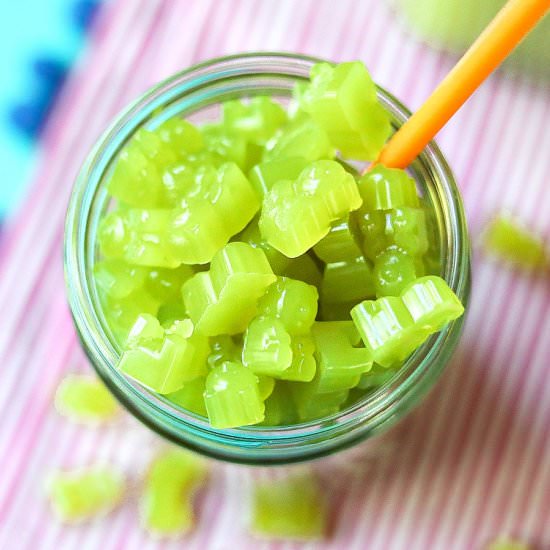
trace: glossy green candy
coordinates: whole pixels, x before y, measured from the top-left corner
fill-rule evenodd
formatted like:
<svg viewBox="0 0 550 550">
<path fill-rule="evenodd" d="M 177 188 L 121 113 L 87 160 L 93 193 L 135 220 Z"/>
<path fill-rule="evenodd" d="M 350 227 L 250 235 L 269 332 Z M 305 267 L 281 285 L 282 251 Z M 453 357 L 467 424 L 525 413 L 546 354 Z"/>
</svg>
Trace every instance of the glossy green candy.
<svg viewBox="0 0 550 550">
<path fill-rule="evenodd" d="M 264 480 L 256 482 L 253 493 L 252 516 L 251 530 L 257 535 L 268 538 L 307 540 L 321 538 L 327 530 L 326 510 L 319 486 L 312 474 L 305 470 L 282 479 Z"/>
<path fill-rule="evenodd" d="M 236 334 L 244 331 L 246 327 L 257 311 L 257 301 L 263 294 L 268 286 L 276 280 L 264 252 L 243 242 L 233 242 L 228 244 L 214 256 L 209 271 L 197 273 L 183 285 L 182 292 L 185 305 L 199 332 L 208 336 L 215 336 L 221 334 Z"/>
<path fill-rule="evenodd" d="M 379 254 L 374 261 L 373 278 L 377 297 L 390 296 L 399 296 L 404 288 L 410 283 L 415 280 L 417 276 L 415 263 L 415 259 L 394 245 Z"/>
<path fill-rule="evenodd" d="M 307 165 L 308 161 L 300 157 L 284 157 L 259 163 L 250 170 L 249 179 L 256 192 L 261 199 L 268 193 L 275 183 L 282 180 L 295 180 Z"/>
<path fill-rule="evenodd" d="M 179 300 L 162 304 L 159 308 L 156 316 L 163 328 L 168 328 L 176 321 L 184 319 L 188 316 L 185 307 L 180 298 Z"/>
<path fill-rule="evenodd" d="M 350 312 L 353 307 L 357 305 L 357 301 L 350 302 L 334 303 L 325 302 L 321 301 L 320 308 L 320 320 L 325 321 L 348 321 L 351 319 Z"/>
<path fill-rule="evenodd" d="M 285 277 L 278 277 L 276 282 L 269 286 L 258 302 L 258 311 L 260 315 L 279 320 L 290 335 L 308 334 L 317 314 L 318 304 L 318 293 L 316 288 L 301 281 Z"/>
<path fill-rule="evenodd" d="M 195 153 L 203 148 L 203 140 L 198 130 L 189 122 L 179 119 L 173 119 L 166 122 L 153 131 L 143 128 L 138 130 L 128 144 L 122 151 L 118 158 L 108 185 L 109 192 L 124 203 L 132 206 L 139 207 L 153 208 L 165 205 L 165 197 L 160 175 L 165 167 L 177 160 L 187 153 Z"/>
<path fill-rule="evenodd" d="M 191 154 L 195 154 L 204 149 L 204 142 L 201 132 L 194 125 L 187 121 L 179 118 L 173 118 L 168 120 L 155 129 L 155 133 L 160 137 L 161 141 L 175 151 L 178 157 L 183 155 L 187 156 Z"/>
<path fill-rule="evenodd" d="M 171 226 L 171 218 L 170 211 L 162 209 L 146 209 L 130 208 L 111 212 L 100 222 L 99 233 L 100 250 L 105 257 L 122 259 L 131 264 L 144 266 L 176 268 L 182 263 L 174 254 L 167 237 Z"/>
<path fill-rule="evenodd" d="M 116 161 L 113 172 L 108 184 L 108 192 L 114 197 L 126 204 L 136 207 L 160 207 L 163 203 L 163 191 L 159 169 L 160 167 L 142 151 L 138 140 L 130 143 L 120 154 Z M 175 153 L 169 150 L 171 156 L 167 162 L 173 162 L 177 159 Z M 157 146 L 161 147 L 159 138 Z M 140 132 L 147 132 L 145 129 Z"/>
<path fill-rule="evenodd" d="M 362 208 L 354 218 L 357 229 L 356 233 L 360 236 L 363 254 L 369 259 L 374 261 L 377 255 L 390 246 L 397 246 L 413 257 L 421 257 L 428 251 L 429 243 L 425 211 L 420 208 L 401 207 L 395 209 L 366 211 Z"/>
<path fill-rule="evenodd" d="M 227 362 L 212 369 L 207 377 L 204 398 L 210 423 L 214 428 L 230 428 L 259 423 L 264 419 L 264 403 L 258 387 L 258 378 L 251 370 L 236 362 Z"/>
<path fill-rule="evenodd" d="M 331 228 L 328 234 L 317 243 L 313 248 L 316 255 L 325 263 L 332 263 L 352 261 L 362 254 L 362 252 L 348 224 L 348 219 L 337 221 Z"/>
<path fill-rule="evenodd" d="M 396 373 L 397 369 L 389 369 L 374 365 L 370 371 L 362 374 L 356 387 L 361 390 L 372 390 L 381 386 L 391 379 Z"/>
<path fill-rule="evenodd" d="M 55 396 L 55 406 L 57 411 L 61 414 L 77 421 L 97 423 L 108 420 L 116 416 L 119 409 L 116 401 L 112 395 L 98 378 L 85 375 L 79 375 L 73 374 L 65 377 L 58 387 Z"/>
<path fill-rule="evenodd" d="M 94 267 L 94 279 L 96 284 L 101 291 L 113 299 L 118 299 L 123 298 L 142 287 L 148 274 L 146 269 L 138 266 L 126 264 L 125 262 L 118 260 L 103 260 L 96 263 Z"/>
<path fill-rule="evenodd" d="M 272 392 L 265 402 L 265 416 L 262 424 L 268 426 L 279 426 L 292 424 L 297 421 L 297 417 L 294 404 L 291 390 L 288 384 L 278 381 Z"/>
<path fill-rule="evenodd" d="M 352 321 L 338 321 L 336 322 L 318 322 L 313 325 L 312 334 L 315 344 L 318 367 L 314 383 L 318 393 L 336 392 L 349 389 L 357 385 L 362 374 L 370 370 L 373 362 L 373 356 L 369 349 L 362 347 L 355 347 L 359 338 Z"/>
<path fill-rule="evenodd" d="M 290 367 L 283 371 L 279 376 L 280 380 L 285 380 L 301 382 L 310 382 L 314 377 L 317 369 L 317 365 L 315 357 L 315 345 L 313 339 L 308 335 L 302 335 L 300 336 L 294 336 L 291 341 L 292 355 L 292 361 Z"/>
<path fill-rule="evenodd" d="M 144 343 L 161 344 L 165 334 L 165 329 L 161 326 L 159 321 L 155 316 L 145 313 L 138 316 L 128 335 L 127 339 L 125 343 L 127 347 L 134 347 Z M 184 337 L 190 336 L 194 330 L 192 324 L 188 319 L 185 322 L 178 326 L 180 330 L 185 332 L 181 335 Z"/>
<path fill-rule="evenodd" d="M 238 236 L 238 240 L 250 244 L 252 247 L 262 249 L 266 256 L 273 271 L 277 275 L 282 275 L 284 271 L 288 268 L 293 260 L 289 258 L 268 244 L 262 236 L 259 228 L 257 222 L 253 221 Z"/>
<path fill-rule="evenodd" d="M 52 474 L 48 481 L 48 491 L 53 508 L 61 521 L 68 522 L 78 522 L 90 519 L 97 516 L 106 514 L 119 504 L 125 488 L 125 482 L 122 476 L 117 471 L 104 467 L 96 466 L 85 469 L 67 472 L 61 471 Z"/>
<path fill-rule="evenodd" d="M 181 449 L 170 449 L 162 453 L 154 459 L 150 466 L 145 482 L 144 491 L 140 500 L 140 517 L 142 525 L 150 532 L 162 536 L 172 536 L 186 532 L 194 525 L 194 516 L 192 502 L 195 491 L 205 480 L 207 473 L 207 468 L 204 460 L 189 452 Z"/>
<path fill-rule="evenodd" d="M 258 375 L 258 388 L 260 397 L 264 402 L 270 397 L 273 392 L 275 388 L 276 382 L 274 378 L 267 376 L 262 375 Z"/>
<path fill-rule="evenodd" d="M 286 267 L 281 271 L 280 275 L 293 279 L 299 280 L 304 282 L 319 289 L 322 281 L 322 273 L 317 262 L 313 259 L 312 255 L 307 253 L 295 258 L 290 259 Z"/>
<path fill-rule="evenodd" d="M 484 245 L 486 250 L 495 255 L 517 266 L 529 269 L 545 267 L 549 262 L 549 258 L 544 241 L 537 235 L 533 233 L 512 219 L 500 216 L 493 220 L 486 229 L 484 236 Z"/>
<path fill-rule="evenodd" d="M 293 401 L 298 417 L 302 421 L 308 421 L 332 415 L 337 413 L 342 405 L 348 399 L 349 390 L 341 390 L 330 392 L 319 393 L 317 386 L 317 375 L 312 382 L 306 383 L 298 382 L 290 383 L 290 390 L 293 397 Z"/>
<path fill-rule="evenodd" d="M 335 150 L 331 144 L 325 131 L 317 124 L 312 120 L 307 117 L 304 119 L 291 121 L 288 126 L 283 128 L 274 138 L 267 143 L 265 152 L 263 157 L 263 161 L 269 161 L 277 159 L 285 159 L 291 157 L 299 157 L 305 159 L 308 163 L 322 159 L 330 159 L 334 158 Z"/>
<path fill-rule="evenodd" d="M 375 362 L 384 367 L 389 368 L 402 361 L 424 342 L 429 334 L 427 330 L 415 325 L 413 318 L 400 297 L 389 296 L 373 301 L 363 301 L 351 310 L 351 315 L 357 329 L 360 333 L 366 349 L 370 351 Z"/>
<path fill-rule="evenodd" d="M 285 369 L 290 367 L 293 357 L 290 336 L 282 322 L 272 317 L 257 317 L 251 321 L 245 332 L 242 356 L 242 363 L 256 374 L 279 378 Z"/>
<path fill-rule="evenodd" d="M 223 121 L 224 125 L 237 135 L 240 135 L 253 142 L 263 144 L 272 137 L 275 133 L 287 120 L 287 114 L 283 107 L 269 97 L 264 96 L 252 97 L 247 103 L 236 100 L 225 102 L 222 107 L 223 113 Z"/>
<path fill-rule="evenodd" d="M 119 342 L 124 343 L 129 333 L 139 316 L 143 314 L 155 316 L 159 309 L 160 303 L 147 292 L 143 290 L 137 290 L 123 298 L 115 299 L 100 294 L 100 297 L 106 322 L 116 338 Z"/>
<path fill-rule="evenodd" d="M 173 302 L 179 300 L 181 296 L 181 285 L 194 274 L 194 270 L 189 266 L 183 265 L 175 269 L 155 268 L 148 270 L 145 280 L 145 288 L 153 297 L 161 302 Z"/>
<path fill-rule="evenodd" d="M 217 158 L 222 162 L 232 162 L 239 166 L 240 169 L 246 171 L 249 169 L 247 140 L 242 136 L 232 131 L 223 124 L 214 123 L 202 126 L 201 130 L 205 145 L 206 150 Z"/>
<path fill-rule="evenodd" d="M 375 282 L 372 269 L 369 263 L 365 260 L 363 256 L 360 256 L 351 261 L 327 264 L 324 271 L 320 294 L 323 311 L 329 308 L 333 304 L 356 302 L 374 295 L 375 291 Z"/>
<path fill-rule="evenodd" d="M 464 313 L 464 308 L 460 301 L 442 278 L 435 276 L 426 276 L 415 280 L 405 287 L 401 295 L 402 300 L 411 315 L 415 325 L 432 333 L 441 330 L 446 324 L 459 317 Z"/>
<path fill-rule="evenodd" d="M 205 381 L 205 377 L 199 377 L 195 379 L 187 382 L 178 391 L 166 395 L 166 398 L 177 405 L 196 414 L 206 417 L 207 415 L 206 407 L 204 401 Z"/>
<path fill-rule="evenodd" d="M 152 337 L 137 328 L 134 334 L 130 333 L 128 347 L 122 355 L 117 366 L 119 370 L 148 388 L 161 394 L 170 394 L 182 388 L 185 383 L 206 374 L 206 359 L 210 351 L 208 339 L 195 331 L 192 324 L 189 320 L 174 323 L 171 328 L 165 330 L 162 339 L 158 339 L 158 332 Z M 139 319 L 136 325 L 143 320 Z"/>
<path fill-rule="evenodd" d="M 332 144 L 347 158 L 371 160 L 377 156 L 389 135 L 391 130 L 389 115 L 377 100 L 376 87 L 363 63 L 359 62 L 348 62 L 334 66 L 327 63 L 319 63 L 313 66 L 310 73 L 312 83 L 299 94 L 299 105 L 305 111 L 326 131 Z"/>
<path fill-rule="evenodd" d="M 241 347 L 237 345 L 232 337 L 227 335 L 222 335 L 210 338 L 210 342 L 211 352 L 207 359 L 208 366 L 211 368 L 222 365 L 225 362 L 231 362 L 240 361 L 242 353 Z"/>
<path fill-rule="evenodd" d="M 252 219 L 260 207 L 259 201 L 250 183 L 235 163 L 226 163 L 218 169 L 206 169 L 199 171 L 196 180 L 196 189 L 181 202 L 173 217 L 169 233 L 163 237 L 169 239 L 172 252 L 183 264 L 201 264 L 211 261 L 215 253 L 223 247 L 232 236 L 240 232 Z"/>
<path fill-rule="evenodd" d="M 518 540 L 513 539 L 509 537 L 504 536 L 498 538 L 487 545 L 483 550 L 534 550 L 532 546 Z"/>
<path fill-rule="evenodd" d="M 329 231 L 332 223 L 361 206 L 361 199 L 353 176 L 347 173 L 341 165 L 333 161 L 317 161 L 306 167 L 295 182 L 286 180 L 277 182 L 265 197 L 259 223 L 261 234 L 270 245 L 289 257 L 296 257 L 304 253 L 322 239 Z"/>
<path fill-rule="evenodd" d="M 359 190 L 363 201 L 362 209 L 366 211 L 395 209 L 396 208 L 408 207 L 417 208 L 419 205 L 419 201 L 415 183 L 413 179 L 403 170 L 390 168 L 378 164 L 361 177 L 358 183 Z"/>
<path fill-rule="evenodd" d="M 106 258 L 121 258 L 124 254 L 124 250 L 127 240 L 127 229 L 126 224 L 119 210 L 115 210 L 106 214 L 99 222 L 98 231 L 98 243 L 101 254 Z"/>
</svg>

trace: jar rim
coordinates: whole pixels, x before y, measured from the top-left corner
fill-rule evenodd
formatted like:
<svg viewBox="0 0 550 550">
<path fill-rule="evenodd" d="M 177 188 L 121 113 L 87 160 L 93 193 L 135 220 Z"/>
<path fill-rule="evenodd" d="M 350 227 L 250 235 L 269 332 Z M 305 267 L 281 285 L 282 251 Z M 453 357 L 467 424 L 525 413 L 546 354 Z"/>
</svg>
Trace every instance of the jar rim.
<svg viewBox="0 0 550 550">
<path fill-rule="evenodd" d="M 151 88 L 119 114 L 93 147 L 77 177 L 68 208 L 65 231 L 65 276 L 70 308 L 81 342 L 93 366 L 111 390 L 136 417 L 166 437 L 206 454 L 219 458 L 246 463 L 280 463 L 313 458 L 350 445 L 379 431 L 395 418 L 397 411 L 401 414 L 412 407 L 434 382 L 457 343 L 463 320 L 458 319 L 433 336 L 410 357 L 394 377 L 378 390 L 333 416 L 289 426 L 275 427 L 253 426 L 223 430 L 212 428 L 205 419 L 169 405 L 166 400 L 125 377 L 115 368 L 117 355 L 99 319 L 93 298 L 88 237 L 89 224 L 106 169 L 121 147 L 137 128 L 176 97 L 181 98 L 196 90 L 243 76 L 284 75 L 292 79 L 308 79 L 310 65 L 324 60 L 308 56 L 278 52 L 254 52 L 211 59 L 177 73 Z M 445 222 L 450 229 L 445 236 L 445 268 L 442 274 L 457 296 L 466 304 L 469 293 L 469 247 L 464 213 L 460 196 L 452 172 L 437 145 L 432 140 L 419 156 L 418 163 L 432 178 Z M 378 97 L 397 123 L 402 124 L 411 113 L 391 94 L 378 86 Z"/>
</svg>

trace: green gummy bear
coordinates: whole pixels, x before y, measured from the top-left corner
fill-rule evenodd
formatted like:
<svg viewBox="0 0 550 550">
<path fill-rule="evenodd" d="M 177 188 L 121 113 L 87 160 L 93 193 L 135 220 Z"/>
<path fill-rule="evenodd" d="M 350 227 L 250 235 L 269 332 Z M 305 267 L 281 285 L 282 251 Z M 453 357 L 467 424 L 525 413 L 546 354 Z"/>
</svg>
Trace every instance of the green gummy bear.
<svg viewBox="0 0 550 550">
<path fill-rule="evenodd" d="M 127 242 L 127 235 L 128 231 L 124 220 L 120 210 L 115 210 L 105 214 L 100 220 L 98 228 L 98 243 L 101 254 L 106 258 L 122 258 L 124 254 L 124 250 Z"/>
<path fill-rule="evenodd" d="M 222 365 L 225 362 L 237 362 L 241 360 L 242 352 L 241 348 L 235 342 L 231 336 L 225 335 L 215 336 L 210 338 L 210 342 L 211 352 L 207 360 L 208 366 L 211 368 Z"/>
<path fill-rule="evenodd" d="M 505 536 L 501 536 L 489 543 L 483 550 L 535 550 L 532 546 L 524 542 Z"/>
<path fill-rule="evenodd" d="M 542 238 L 528 230 L 516 221 L 503 216 L 497 216 L 487 227 L 484 234 L 484 246 L 487 251 L 519 267 L 530 269 L 547 267 L 550 262 L 545 243 Z"/>
<path fill-rule="evenodd" d="M 306 159 L 299 157 L 282 157 L 260 163 L 254 166 L 249 173 L 249 179 L 251 184 L 260 198 L 262 199 L 277 182 L 283 180 L 293 180 L 297 178 L 303 169 L 307 166 L 308 162 Z"/>
<path fill-rule="evenodd" d="M 356 388 L 363 390 L 372 390 L 381 386 L 391 379 L 396 374 L 396 369 L 389 369 L 374 365 L 370 371 L 362 374 Z"/>
<path fill-rule="evenodd" d="M 222 365 L 211 370 L 207 377 L 204 397 L 210 423 L 213 427 L 222 429 L 238 427 L 263 422 L 265 409 L 258 385 L 258 378 L 251 370 L 236 362 L 227 362 Z"/>
<path fill-rule="evenodd" d="M 188 410 L 196 414 L 207 417 L 206 407 L 204 401 L 205 381 L 205 377 L 199 377 L 195 379 L 184 383 L 183 387 L 175 392 L 167 394 L 166 397 L 168 400 L 184 409 Z"/>
<path fill-rule="evenodd" d="M 55 406 L 57 411 L 61 414 L 77 421 L 90 422 L 99 422 L 111 419 L 118 413 L 118 406 L 116 401 L 112 395 L 98 378 L 85 375 L 80 375 L 72 374 L 65 377 L 61 382 L 57 389 L 55 396 Z"/>
<path fill-rule="evenodd" d="M 145 280 L 145 289 L 156 299 L 163 303 L 178 301 L 181 296 L 181 285 L 194 274 L 194 270 L 189 265 L 183 265 L 175 269 L 157 268 L 150 269 L 147 273 Z"/>
<path fill-rule="evenodd" d="M 263 161 L 269 161 L 277 159 L 284 159 L 292 157 L 299 157 L 305 159 L 308 163 L 322 159 L 332 159 L 335 155 L 335 149 L 331 144 L 325 131 L 316 123 L 308 117 L 292 121 L 274 136 L 266 145 Z"/>
<path fill-rule="evenodd" d="M 406 286 L 401 294 L 401 298 L 409 312 L 416 326 L 431 333 L 439 331 L 448 323 L 462 315 L 464 311 L 464 307 L 458 298 L 443 279 L 437 276 L 426 276 L 415 280 Z"/>
<path fill-rule="evenodd" d="M 292 393 L 288 384 L 278 381 L 271 394 L 265 401 L 265 416 L 262 425 L 269 426 L 280 426 L 289 425 L 297 421 L 297 417 L 293 400 Z"/>
<path fill-rule="evenodd" d="M 162 142 L 175 151 L 178 157 L 197 153 L 203 150 L 204 146 L 204 141 L 201 133 L 199 129 L 189 122 L 180 118 L 174 117 L 164 122 L 153 131 L 158 135 Z"/>
<path fill-rule="evenodd" d="M 130 264 L 142 266 L 176 268 L 182 263 L 174 254 L 170 247 L 169 240 L 166 236 L 170 234 L 171 211 L 163 209 L 151 209 L 129 208 L 111 212 L 101 220 L 98 235 L 101 254 L 108 258 L 119 258 Z"/>
<path fill-rule="evenodd" d="M 120 260 L 113 259 L 98 261 L 94 266 L 94 280 L 98 288 L 104 293 L 114 299 L 121 299 L 136 291 L 142 287 L 148 274 L 146 269 L 138 266 L 128 264 Z"/>
<path fill-rule="evenodd" d="M 250 183 L 235 163 L 226 163 L 218 169 L 201 170 L 197 177 L 197 194 L 188 196 L 174 212 L 170 229 L 165 238 L 169 239 L 172 252 L 183 264 L 203 264 L 211 261 L 215 253 L 225 245 L 232 236 L 243 230 L 260 208 L 260 203 Z"/>
<path fill-rule="evenodd" d="M 326 131 L 333 146 L 340 150 L 344 157 L 362 160 L 371 160 L 377 157 L 391 131 L 390 117 L 377 98 L 376 87 L 363 63 L 358 61 L 338 64 L 334 66 L 327 63 L 316 63 L 310 71 L 311 83 L 298 94 L 298 101 L 301 109 L 305 111 Z"/>
<path fill-rule="evenodd" d="M 139 289 L 123 298 L 115 299 L 100 293 L 101 304 L 106 323 L 116 339 L 120 343 L 124 343 L 131 329 L 140 315 L 145 314 L 155 316 L 159 309 L 159 302 L 152 297 L 149 293 L 141 289 Z"/>
<path fill-rule="evenodd" d="M 292 357 L 291 339 L 283 324 L 275 318 L 269 317 L 257 317 L 251 321 L 245 332 L 242 355 L 243 364 L 257 374 L 278 378 L 283 371 L 291 366 Z"/>
<path fill-rule="evenodd" d="M 362 209 L 353 216 L 361 242 L 364 255 L 373 261 L 379 253 L 391 246 L 397 246 L 413 257 L 421 257 L 428 251 L 429 243 L 425 210 L 421 208 L 402 207 L 394 209 L 366 211 Z"/>
<path fill-rule="evenodd" d="M 254 248 L 258 248 L 263 250 L 272 268 L 273 272 L 277 275 L 282 275 L 284 271 L 288 268 L 290 264 L 293 260 L 289 258 L 268 244 L 262 236 L 257 221 L 253 220 L 237 237 L 238 240 L 248 243 Z"/>
<path fill-rule="evenodd" d="M 258 375 L 258 388 L 261 399 L 265 402 L 270 396 L 273 392 L 275 388 L 275 379 L 269 376 Z"/>
<path fill-rule="evenodd" d="M 318 322 L 313 325 L 312 334 L 315 344 L 318 367 L 314 382 L 316 393 L 327 393 L 348 390 L 357 385 L 362 374 L 370 370 L 373 363 L 373 357 L 371 351 L 362 347 L 354 347 L 359 338 L 351 321 L 338 321 L 334 322 Z"/>
<path fill-rule="evenodd" d="M 379 254 L 374 261 L 373 278 L 377 297 L 388 296 L 399 296 L 406 286 L 417 278 L 415 259 L 394 245 Z"/>
<path fill-rule="evenodd" d="M 357 304 L 357 301 L 336 303 L 331 303 L 321 300 L 320 307 L 320 320 L 325 321 L 348 321 L 351 319 L 350 312 L 353 307 Z"/>
<path fill-rule="evenodd" d="M 278 277 L 276 282 L 269 286 L 258 302 L 258 313 L 267 317 L 272 317 L 279 320 L 290 335 L 308 334 L 317 314 L 318 304 L 318 293 L 316 288 L 301 281 L 285 277 Z"/>
<path fill-rule="evenodd" d="M 429 335 L 428 331 L 416 325 L 409 311 L 400 297 L 389 296 L 373 301 L 364 301 L 354 307 L 351 311 L 351 316 L 367 350 L 371 353 L 374 361 L 383 367 L 390 368 L 401 362 L 426 340 Z"/>
<path fill-rule="evenodd" d="M 307 253 L 295 258 L 287 258 L 288 262 L 285 268 L 278 274 L 286 277 L 304 282 L 319 289 L 321 285 L 322 277 L 322 273 L 317 263 L 309 253 Z"/>
<path fill-rule="evenodd" d="M 125 487 L 125 480 L 119 472 L 104 467 L 97 466 L 69 472 L 60 471 L 51 475 L 48 481 L 48 492 L 54 509 L 59 519 L 65 522 L 77 522 L 87 520 L 100 515 L 104 515 L 118 505 L 121 500 Z"/>
<path fill-rule="evenodd" d="M 328 264 L 330 263 L 345 262 L 355 260 L 358 256 L 362 255 L 361 249 L 357 243 L 346 218 L 338 221 L 330 229 L 329 233 L 318 242 L 313 248 L 314 253 L 324 262 Z"/>
<path fill-rule="evenodd" d="M 107 185 L 108 192 L 114 197 L 126 204 L 136 207 L 158 207 L 162 205 L 163 199 L 163 192 L 160 171 L 161 166 L 148 156 L 142 149 L 140 142 L 134 138 L 120 153 L 116 161 L 110 178 Z M 150 133 L 151 138 L 158 141 L 158 146 L 162 147 L 159 138 Z M 175 160 L 175 154 L 169 150 L 171 163 Z M 148 130 L 138 130 L 144 135 Z"/>
<path fill-rule="evenodd" d="M 258 96 L 250 99 L 247 103 L 237 100 L 224 102 L 222 106 L 224 126 L 229 129 L 237 135 L 243 136 L 248 140 L 260 144 L 265 144 L 287 120 L 287 115 L 285 109 L 271 98 L 266 96 Z"/>
<path fill-rule="evenodd" d="M 222 124 L 218 123 L 203 125 L 201 129 L 206 151 L 219 158 L 221 162 L 230 162 L 234 163 L 242 170 L 246 172 L 250 169 L 251 165 L 249 158 L 249 150 L 246 138 Z"/>
<path fill-rule="evenodd" d="M 332 263 L 326 265 L 324 271 L 320 294 L 323 312 L 334 304 L 356 302 L 374 296 L 375 292 L 375 282 L 370 264 L 362 255 L 353 260 L 344 262 Z"/>
<path fill-rule="evenodd" d="M 172 119 L 165 122 L 157 128 L 153 130 L 142 128 L 138 129 L 118 156 L 108 185 L 108 189 L 111 195 L 128 205 L 136 207 L 151 208 L 166 206 L 166 196 L 162 179 L 162 173 L 166 167 L 182 158 L 186 154 L 199 152 L 204 146 L 202 137 L 198 129 L 188 122 L 180 119 Z"/>
<path fill-rule="evenodd" d="M 257 314 L 257 301 L 263 294 L 268 286 L 276 280 L 263 250 L 254 248 L 246 243 L 234 242 L 228 244 L 213 257 L 209 271 L 197 273 L 182 286 L 183 299 L 188 312 L 198 331 L 206 336 L 214 336 L 222 334 L 237 334 L 244 331 L 250 321 Z"/>
<path fill-rule="evenodd" d="M 174 322 L 187 318 L 187 312 L 180 298 L 176 301 L 168 302 L 160 305 L 156 317 L 163 328 L 169 328 Z"/>
<path fill-rule="evenodd" d="M 292 353 L 292 361 L 290 367 L 283 371 L 279 377 L 282 380 L 286 380 L 300 382 L 310 382 L 314 377 L 317 369 L 317 365 L 315 357 L 315 345 L 313 340 L 310 335 L 301 335 L 292 337 L 291 343 Z"/>
<path fill-rule="evenodd" d="M 287 256 L 294 258 L 304 253 L 322 239 L 329 231 L 332 223 L 361 206 L 361 199 L 354 178 L 337 162 L 324 160 L 314 162 L 301 172 L 299 178 L 293 182 L 286 180 L 277 182 L 265 197 L 259 223 L 261 234 L 269 244 Z"/>
<path fill-rule="evenodd" d="M 151 462 L 140 501 L 140 521 L 147 531 L 163 536 L 171 536 L 187 532 L 194 525 L 194 516 L 192 501 L 195 491 L 205 481 L 207 474 L 207 467 L 204 460 L 189 452 L 179 449 L 169 449 L 160 454 Z"/>
<path fill-rule="evenodd" d="M 310 472 L 304 470 L 281 479 L 265 480 L 256 482 L 253 493 L 252 516 L 251 530 L 258 535 L 271 538 L 305 540 L 322 538 L 327 528 L 327 517 L 325 504 L 318 483 Z"/>
<path fill-rule="evenodd" d="M 206 360 L 210 351 L 208 339 L 195 331 L 189 320 L 177 322 L 170 328 L 165 330 L 162 338 L 158 339 L 158 334 L 154 337 L 144 335 L 138 327 L 134 334 L 130 333 L 127 349 L 123 353 L 118 363 L 117 368 L 126 375 L 134 379 L 144 386 L 161 394 L 170 394 L 183 387 L 185 383 L 206 374 Z M 138 320 L 136 325 L 142 321 Z"/>
<path fill-rule="evenodd" d="M 390 168 L 377 164 L 360 178 L 358 185 L 359 190 L 363 203 L 362 209 L 366 211 L 381 210 L 386 210 L 405 207 L 419 208 L 419 200 L 414 179 L 409 176 L 404 170 Z"/>
<path fill-rule="evenodd" d="M 297 382 L 289 382 L 290 390 L 292 394 L 294 406 L 299 419 L 302 421 L 308 421 L 323 418 L 337 413 L 348 398 L 349 390 L 341 390 L 323 393 L 318 392 L 317 384 L 317 375 L 312 381 L 307 383 Z"/>
</svg>

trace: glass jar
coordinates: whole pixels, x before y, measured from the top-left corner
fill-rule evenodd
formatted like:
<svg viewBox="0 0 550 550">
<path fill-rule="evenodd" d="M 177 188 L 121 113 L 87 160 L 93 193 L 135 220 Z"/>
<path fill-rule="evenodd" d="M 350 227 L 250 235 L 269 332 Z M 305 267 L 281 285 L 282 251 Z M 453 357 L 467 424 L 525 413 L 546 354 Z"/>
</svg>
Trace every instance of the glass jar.
<svg viewBox="0 0 550 550">
<path fill-rule="evenodd" d="M 99 220 L 109 205 L 106 185 L 107 175 L 117 154 L 136 130 L 142 126 L 155 127 L 171 117 L 179 115 L 198 121 L 212 118 L 220 102 L 238 97 L 266 94 L 289 99 L 294 83 L 308 79 L 310 67 L 319 60 L 295 55 L 271 53 L 237 55 L 208 61 L 177 74 L 156 86 L 128 107 L 102 136 L 91 152 L 77 179 L 68 210 L 65 240 L 65 269 L 70 307 L 81 342 L 93 366 L 112 392 L 132 414 L 159 434 L 179 444 L 216 458 L 248 464 L 279 464 L 305 460 L 333 453 L 362 441 L 386 429 L 409 411 L 434 383 L 447 363 L 457 343 L 463 319 L 453 322 L 418 349 L 397 374 L 381 388 L 334 416 L 301 424 L 271 428 L 254 426 L 224 430 L 213 429 L 204 418 L 182 410 L 119 373 L 115 367 L 120 350 L 106 326 L 92 274 L 98 253 L 96 243 Z M 461 200 L 452 173 L 437 146 L 432 142 L 410 168 L 432 213 L 441 261 L 441 274 L 465 304 L 469 294 L 469 244 Z M 391 115 L 394 127 L 398 127 L 409 115 L 407 109 L 385 90 L 378 89 L 379 99 Z"/>
</svg>

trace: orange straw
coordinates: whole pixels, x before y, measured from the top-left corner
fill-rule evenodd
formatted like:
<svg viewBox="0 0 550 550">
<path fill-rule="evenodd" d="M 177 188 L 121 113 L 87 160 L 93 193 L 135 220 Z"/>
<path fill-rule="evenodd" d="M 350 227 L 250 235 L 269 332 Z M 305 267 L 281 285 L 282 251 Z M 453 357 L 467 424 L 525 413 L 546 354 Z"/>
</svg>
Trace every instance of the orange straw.
<svg viewBox="0 0 550 550">
<path fill-rule="evenodd" d="M 406 168 L 487 77 L 509 54 L 526 34 L 531 30 L 550 8 L 550 0 L 509 0 L 426 101 L 392 137 L 383 149 L 375 163 L 381 163 L 388 167 Z"/>
</svg>

